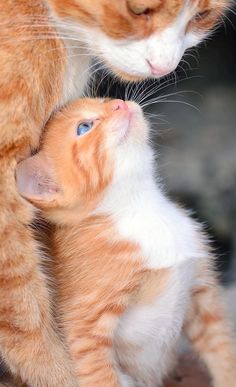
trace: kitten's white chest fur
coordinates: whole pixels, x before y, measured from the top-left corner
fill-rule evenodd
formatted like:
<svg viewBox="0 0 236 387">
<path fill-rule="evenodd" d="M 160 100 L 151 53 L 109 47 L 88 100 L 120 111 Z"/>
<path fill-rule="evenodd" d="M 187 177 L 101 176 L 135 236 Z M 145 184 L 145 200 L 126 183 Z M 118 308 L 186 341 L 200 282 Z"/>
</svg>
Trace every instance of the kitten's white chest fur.
<svg viewBox="0 0 236 387">
<path fill-rule="evenodd" d="M 113 220 L 119 234 L 123 239 L 128 240 L 140 246 L 142 255 L 146 260 L 145 264 L 148 269 L 159 269 L 173 266 L 178 264 L 191 258 L 197 259 L 202 257 L 202 242 L 199 236 L 199 228 L 185 212 L 169 200 L 163 192 L 159 185 L 155 180 L 152 165 L 153 161 L 151 149 L 147 146 L 143 146 L 139 149 L 131 150 L 136 147 L 130 142 L 130 148 L 119 154 L 119 150 L 117 150 L 117 157 L 113 181 L 107 190 L 103 201 L 95 212 L 105 213 L 109 214 Z M 126 169 L 130 170 L 130 174 L 126 172 Z"/>
<path fill-rule="evenodd" d="M 129 375 L 131 378 L 128 383 L 125 377 L 122 387 L 128 386 L 133 387 L 147 386 L 152 387 L 159 385 L 166 374 L 170 371 L 175 361 L 175 357 L 177 342 L 180 336 L 185 315 L 188 305 L 190 292 L 189 291 L 194 279 L 195 265 L 194 260 L 189 260 L 186 265 L 185 262 L 175 267 L 169 280 L 165 290 L 162 295 L 158 295 L 151 305 L 136 306 L 128 310 L 121 318 L 117 329 L 115 335 L 114 345 L 117 350 L 115 350 L 115 357 L 122 370 L 129 370 Z"/>
</svg>

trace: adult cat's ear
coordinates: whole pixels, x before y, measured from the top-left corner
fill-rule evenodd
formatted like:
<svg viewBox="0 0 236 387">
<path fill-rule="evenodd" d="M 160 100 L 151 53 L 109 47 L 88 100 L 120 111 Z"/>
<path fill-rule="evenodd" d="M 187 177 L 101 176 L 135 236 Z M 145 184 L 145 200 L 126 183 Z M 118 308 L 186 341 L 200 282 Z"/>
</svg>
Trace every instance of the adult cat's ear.
<svg viewBox="0 0 236 387">
<path fill-rule="evenodd" d="M 30 201 L 34 204 L 39 207 L 44 207 L 51 204 L 57 200 L 60 194 L 60 190 L 54 179 L 51 166 L 49 161 L 41 151 L 39 153 L 21 162 L 17 165 L 16 174 L 16 181 L 18 190 L 21 195 L 26 199 Z"/>
</svg>

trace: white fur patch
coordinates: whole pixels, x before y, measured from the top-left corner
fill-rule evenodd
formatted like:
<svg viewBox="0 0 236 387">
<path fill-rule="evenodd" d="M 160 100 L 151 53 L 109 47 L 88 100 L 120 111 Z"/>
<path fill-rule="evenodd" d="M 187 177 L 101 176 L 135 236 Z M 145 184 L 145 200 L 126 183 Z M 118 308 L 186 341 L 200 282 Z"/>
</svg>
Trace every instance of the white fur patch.
<svg viewBox="0 0 236 387">
<path fill-rule="evenodd" d="M 189 301 L 190 292 L 189 291 L 192 285 L 194 276 L 195 268 L 194 262 L 190 261 L 186 264 L 175 267 L 163 293 L 158 295 L 154 301 L 149 305 L 136 305 L 129 309 L 120 319 L 115 335 L 115 345 L 118 349 L 116 353 L 122 368 L 130 371 L 130 375 L 134 380 L 133 387 L 139 386 L 157 386 L 161 385 L 162 379 L 169 372 L 173 365 L 177 341 L 179 338 Z M 119 343 L 129 343 L 124 349 L 121 344 L 121 349 L 119 352 Z M 134 383 L 136 379 L 139 383 Z"/>
<path fill-rule="evenodd" d="M 197 258 L 202 257 L 202 252 L 201 241 L 199 237 L 198 227 L 184 211 L 180 209 L 167 198 L 163 193 L 159 185 L 155 180 L 153 169 L 153 154 L 144 137 L 138 136 L 137 132 L 141 132 L 137 128 L 138 123 L 134 123 L 136 131 L 132 128 L 128 140 L 114 151 L 115 157 L 115 169 L 113 181 L 106 193 L 103 201 L 95 213 L 108 213 L 113 219 L 121 238 L 129 240 L 140 246 L 148 268 L 156 269 L 168 267 L 172 266 L 190 258 Z M 142 120 L 139 125 L 145 125 Z M 145 134 L 145 127 L 143 131 Z"/>
</svg>

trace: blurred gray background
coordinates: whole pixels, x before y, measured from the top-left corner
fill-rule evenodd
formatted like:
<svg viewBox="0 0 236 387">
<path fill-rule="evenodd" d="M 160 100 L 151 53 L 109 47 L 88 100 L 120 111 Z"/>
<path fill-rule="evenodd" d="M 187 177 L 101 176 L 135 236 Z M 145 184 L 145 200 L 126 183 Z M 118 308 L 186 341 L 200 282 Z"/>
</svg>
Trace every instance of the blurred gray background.
<svg viewBox="0 0 236 387">
<path fill-rule="evenodd" d="M 199 47 L 187 52 L 175 74 L 160 81 L 146 83 L 138 89 L 133 85 L 133 91 L 137 91 L 139 96 L 144 89 L 146 94 L 152 92 L 149 98 L 149 104 L 152 98 L 159 98 L 162 102 L 154 102 L 145 108 L 152 113 L 151 119 L 153 123 L 153 142 L 159 156 L 157 160 L 160 175 L 171 197 L 193 211 L 193 216 L 202 221 L 212 240 L 218 259 L 217 263 L 223 283 L 230 284 L 236 280 L 236 145 L 236 18 L 232 13 L 227 15 L 224 25 Z M 100 73 L 97 79 L 98 94 L 125 98 L 125 89 L 124 85 L 116 83 L 106 75 Z M 163 102 L 165 94 L 169 94 Z M 127 91 L 132 91 L 130 86 Z"/>
</svg>

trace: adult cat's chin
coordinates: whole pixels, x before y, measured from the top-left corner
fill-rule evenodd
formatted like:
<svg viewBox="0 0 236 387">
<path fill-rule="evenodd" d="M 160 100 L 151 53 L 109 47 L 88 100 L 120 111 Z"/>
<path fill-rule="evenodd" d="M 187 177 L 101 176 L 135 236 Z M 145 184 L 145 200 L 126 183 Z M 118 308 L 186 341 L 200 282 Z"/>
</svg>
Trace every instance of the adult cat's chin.
<svg viewBox="0 0 236 387">
<path fill-rule="evenodd" d="M 106 66 L 111 70 L 113 74 L 117 76 L 122 80 L 126 81 L 127 82 L 138 82 L 143 81 L 149 79 L 156 79 L 159 77 L 154 77 L 153 75 L 148 73 L 146 74 L 139 74 L 131 73 L 133 72 L 128 73 L 111 64 L 107 62 L 106 61 Z"/>
</svg>

